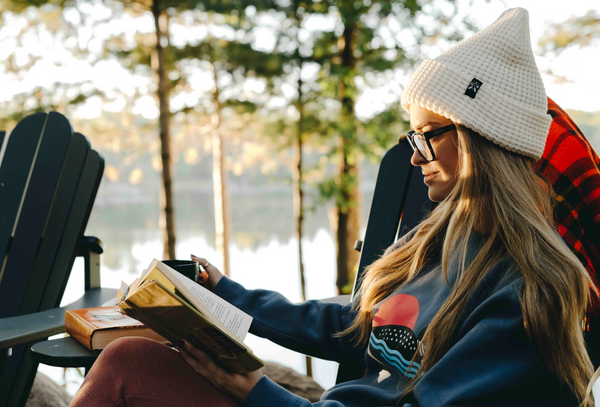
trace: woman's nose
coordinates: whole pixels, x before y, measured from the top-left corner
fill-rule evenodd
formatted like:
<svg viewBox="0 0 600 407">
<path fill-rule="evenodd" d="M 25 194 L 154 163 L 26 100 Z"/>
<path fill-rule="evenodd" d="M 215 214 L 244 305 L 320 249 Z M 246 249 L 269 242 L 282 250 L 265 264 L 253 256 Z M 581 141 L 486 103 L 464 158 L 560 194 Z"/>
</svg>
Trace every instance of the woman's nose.
<svg viewBox="0 0 600 407">
<path fill-rule="evenodd" d="M 411 158 L 411 164 L 414 166 L 420 166 L 426 164 L 427 162 L 418 151 L 418 150 L 414 149 Z"/>
</svg>

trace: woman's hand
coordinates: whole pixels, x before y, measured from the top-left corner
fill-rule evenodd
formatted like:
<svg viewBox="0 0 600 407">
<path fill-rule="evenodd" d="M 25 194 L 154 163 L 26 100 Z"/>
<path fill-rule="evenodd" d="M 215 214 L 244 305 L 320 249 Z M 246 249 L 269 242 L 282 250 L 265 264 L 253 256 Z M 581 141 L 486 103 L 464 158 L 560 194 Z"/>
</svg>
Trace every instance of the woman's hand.
<svg viewBox="0 0 600 407">
<path fill-rule="evenodd" d="M 220 367 L 205 353 L 188 342 L 184 340 L 184 347 L 179 349 L 183 358 L 193 369 L 219 389 L 228 394 L 233 398 L 241 402 L 243 402 L 253 388 L 263 375 L 260 370 L 242 374 L 231 374 Z"/>
<path fill-rule="evenodd" d="M 191 259 L 199 263 L 202 268 L 207 272 L 205 273 L 203 271 L 204 283 L 205 287 L 210 290 L 213 291 L 217 284 L 223 276 L 223 275 L 214 265 L 210 264 L 208 260 L 204 258 L 198 257 L 194 255 L 191 255 Z M 208 278 L 206 278 L 206 273 L 208 276 Z"/>
</svg>

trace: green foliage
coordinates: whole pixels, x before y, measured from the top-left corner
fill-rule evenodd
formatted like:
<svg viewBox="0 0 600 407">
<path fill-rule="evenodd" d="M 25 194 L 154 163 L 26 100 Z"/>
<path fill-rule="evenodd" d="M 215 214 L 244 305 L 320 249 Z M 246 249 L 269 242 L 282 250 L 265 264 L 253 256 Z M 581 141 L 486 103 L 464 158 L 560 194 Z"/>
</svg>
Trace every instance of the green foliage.
<svg viewBox="0 0 600 407">
<path fill-rule="evenodd" d="M 410 65 L 414 62 L 400 45 L 394 37 L 386 39 L 382 37 L 381 26 L 390 27 L 389 20 L 393 20 L 402 28 L 418 28 L 414 18 L 421 10 L 421 3 L 414 1 L 387 1 L 373 2 L 349 1 L 329 1 L 328 5 L 336 10 L 341 26 L 334 31 L 321 33 L 315 40 L 311 56 L 306 58 L 322 66 L 318 81 L 323 97 L 337 100 L 342 104 L 339 113 L 325 126 L 321 126 L 321 138 L 333 138 L 339 140 L 330 147 L 328 157 L 335 162 L 345 161 L 352 169 L 363 155 L 374 160 L 390 147 L 390 140 L 397 139 L 399 130 L 406 127 L 406 123 L 399 112 L 391 106 L 384 112 L 363 122 L 358 121 L 355 112 L 355 104 L 360 94 L 355 81 L 358 76 L 364 76 L 368 73 L 379 73 Z M 356 174 L 343 172 L 324 178 L 318 186 L 322 199 L 335 199 L 336 205 L 344 211 L 356 203 L 347 201 L 351 195 L 351 191 L 358 186 Z"/>
<path fill-rule="evenodd" d="M 559 53 L 566 48 L 573 45 L 585 46 L 594 40 L 600 38 L 600 12 L 591 9 L 588 13 L 581 17 L 572 17 L 560 23 L 555 24 L 549 27 L 541 38 L 539 44 L 540 46 L 544 47 L 546 51 L 551 51 Z"/>
<path fill-rule="evenodd" d="M 0 14 L 6 11 L 11 11 L 15 13 L 21 13 L 30 7 L 34 7 L 39 8 L 46 5 L 51 5 L 60 7 L 64 7 L 69 0 L 2 0 L 0 3 Z"/>
<path fill-rule="evenodd" d="M 202 11 L 209 11 L 220 14 L 228 14 L 237 15 L 241 14 L 249 7 L 253 7 L 258 10 L 267 10 L 276 9 L 278 5 L 278 1 L 258 0 L 184 0 L 169 0 L 168 7 L 174 7 L 180 10 L 198 9 Z"/>
<path fill-rule="evenodd" d="M 368 143 L 370 147 L 362 149 L 363 154 L 373 161 L 378 161 L 389 148 L 400 139 L 401 135 L 409 130 L 409 123 L 404 117 L 405 113 L 399 102 L 392 104 L 388 110 L 383 111 L 367 122 L 363 124 L 363 130 L 365 134 L 365 141 L 363 145 Z"/>
<path fill-rule="evenodd" d="M 283 67 L 281 58 L 276 54 L 259 51 L 252 48 L 251 44 L 225 40 L 226 39 L 208 39 L 196 45 L 187 45 L 182 48 L 173 47 L 170 53 L 171 66 L 174 62 L 189 59 L 199 59 L 208 61 L 212 63 L 218 63 L 220 69 L 231 72 L 237 69 L 240 69 L 252 74 L 252 76 L 267 77 L 279 76 L 283 74 Z"/>
<path fill-rule="evenodd" d="M 359 206 L 357 201 L 347 199 L 349 194 L 358 184 L 358 180 L 355 174 L 350 174 L 346 176 L 333 176 L 318 184 L 319 194 L 322 201 L 326 202 L 333 199 L 336 205 L 340 209 L 342 213 L 347 213 L 350 208 Z"/>
</svg>

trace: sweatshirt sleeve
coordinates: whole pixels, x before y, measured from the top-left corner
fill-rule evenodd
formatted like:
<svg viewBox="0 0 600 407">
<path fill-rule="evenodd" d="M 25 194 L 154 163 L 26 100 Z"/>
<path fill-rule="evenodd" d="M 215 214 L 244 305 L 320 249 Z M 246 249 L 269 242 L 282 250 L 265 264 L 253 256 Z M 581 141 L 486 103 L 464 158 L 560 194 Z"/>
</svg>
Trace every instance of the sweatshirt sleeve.
<svg viewBox="0 0 600 407">
<path fill-rule="evenodd" d="M 309 407 L 317 405 L 320 407 L 345 407 L 342 403 L 333 400 L 323 401 L 313 404 L 308 400 L 298 396 L 290 392 L 269 379 L 264 375 L 251 391 L 243 403 L 241 407 L 271 407 L 275 406 L 280 407 Z"/>
<path fill-rule="evenodd" d="M 306 301 L 299 304 L 294 304 L 277 292 L 265 290 L 248 290 L 227 277 L 223 277 L 215 288 L 214 293 L 239 308 L 253 317 L 250 332 L 258 336 L 266 338 L 280 345 L 292 350 L 323 359 L 331 360 L 346 364 L 364 363 L 364 354 L 366 349 L 362 347 L 355 347 L 347 337 L 338 338 L 332 335 L 343 330 L 351 323 L 354 315 L 351 311 L 351 304 L 344 306 L 333 303 L 326 303 L 316 300 Z"/>
</svg>

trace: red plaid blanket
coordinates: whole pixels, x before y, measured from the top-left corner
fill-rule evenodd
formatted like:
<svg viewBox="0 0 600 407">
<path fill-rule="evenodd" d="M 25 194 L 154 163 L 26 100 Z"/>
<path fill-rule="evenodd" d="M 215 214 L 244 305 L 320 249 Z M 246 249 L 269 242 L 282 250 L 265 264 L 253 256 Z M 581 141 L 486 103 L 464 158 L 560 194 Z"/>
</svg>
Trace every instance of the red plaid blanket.
<svg viewBox="0 0 600 407">
<path fill-rule="evenodd" d="M 555 102 L 548 98 L 549 113 L 553 118 L 542 159 L 535 163 L 536 167 L 550 182 L 557 195 L 557 204 L 555 210 L 555 223 L 558 232 L 587 269 L 595 285 L 600 289 L 597 273 L 600 272 L 600 159 L 575 123 Z M 600 299 L 593 296 L 593 309 L 588 315 L 588 321 L 600 327 Z"/>
</svg>

